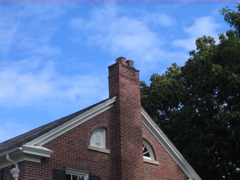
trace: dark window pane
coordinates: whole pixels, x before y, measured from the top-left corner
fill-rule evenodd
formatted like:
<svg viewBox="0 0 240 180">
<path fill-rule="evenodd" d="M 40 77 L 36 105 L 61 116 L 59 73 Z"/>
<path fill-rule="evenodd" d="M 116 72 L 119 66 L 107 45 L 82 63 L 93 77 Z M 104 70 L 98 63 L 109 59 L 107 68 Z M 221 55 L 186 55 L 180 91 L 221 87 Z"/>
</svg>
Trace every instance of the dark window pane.
<svg viewBox="0 0 240 180">
<path fill-rule="evenodd" d="M 78 180 L 78 176 L 76 175 L 72 175 L 72 180 Z"/>
<path fill-rule="evenodd" d="M 78 180 L 84 180 L 84 176 L 80 176 L 79 175 Z"/>
<path fill-rule="evenodd" d="M 66 180 L 71 180 L 71 175 L 69 174 L 66 175 Z"/>
<path fill-rule="evenodd" d="M 0 180 L 3 180 L 3 170 L 0 170 Z"/>
<path fill-rule="evenodd" d="M 55 169 L 53 171 L 53 180 L 66 180 L 66 175 L 65 170 L 61 170 Z"/>
</svg>

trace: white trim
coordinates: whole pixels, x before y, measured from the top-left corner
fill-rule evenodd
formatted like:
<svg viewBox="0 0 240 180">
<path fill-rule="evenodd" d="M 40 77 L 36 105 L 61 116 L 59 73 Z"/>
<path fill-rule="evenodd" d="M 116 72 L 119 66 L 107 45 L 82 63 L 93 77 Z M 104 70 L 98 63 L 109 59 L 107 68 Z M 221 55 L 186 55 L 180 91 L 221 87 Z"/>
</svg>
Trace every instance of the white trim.
<svg viewBox="0 0 240 180">
<path fill-rule="evenodd" d="M 143 154 L 143 158 L 150 160 L 155 160 L 155 155 L 153 149 L 149 143 L 145 140 L 143 138 L 142 144 L 143 142 L 143 145 L 147 150 L 150 156 L 151 157 L 144 156 Z"/>
<path fill-rule="evenodd" d="M 72 175 L 83 176 L 84 176 L 84 180 L 88 180 L 89 176 L 89 172 L 76 170 L 74 169 L 66 169 L 66 174 Z"/>
<path fill-rule="evenodd" d="M 116 102 L 116 97 L 114 97 L 110 99 L 99 104 L 87 111 L 74 118 L 63 124 L 40 136 L 25 144 L 21 147 L 17 147 L 7 151 L 3 154 L 1 154 L 0 159 L 0 168 L 3 168 L 8 166 L 12 164 L 11 163 L 7 161 L 4 155 L 6 154 L 10 154 L 11 152 L 11 158 L 16 162 L 28 161 L 32 162 L 41 163 L 41 159 L 44 157 L 50 157 L 50 155 L 54 152 L 51 150 L 43 147 L 42 145 L 43 145 L 57 137 L 61 135 L 75 127 L 85 122 L 95 116 L 113 107 L 115 100 Z M 110 150 L 105 149 L 101 151 L 105 153 L 110 153 Z M 100 151 L 102 150 L 98 150 L 94 149 L 96 151 Z"/>
<path fill-rule="evenodd" d="M 113 107 L 115 100 L 116 102 L 116 96 L 110 99 L 99 104 L 95 106 L 89 110 L 70 120 L 63 124 L 40 136 L 22 146 L 22 147 L 13 149 L 8 151 L 10 153 L 11 151 L 11 158 L 17 163 L 25 160 L 27 161 L 36 162 L 40 163 L 42 157 L 49 157 L 53 152 L 49 149 L 43 147 L 41 146 L 57 137 L 65 133 L 75 127 L 83 123 L 101 113 Z M 171 142 L 159 127 L 155 124 L 151 118 L 143 108 L 141 112 L 142 114 L 142 122 L 149 130 L 153 135 L 161 144 L 180 167 L 185 173 L 189 179 L 196 180 L 202 180 L 195 171 Z M 0 159 L 1 165 L 0 163 L 0 168 L 2 168 L 10 165 L 10 164 L 3 155 Z M 91 146 L 88 146 L 89 149 L 105 153 L 110 153 L 110 151 L 106 149 L 99 148 Z"/>
<path fill-rule="evenodd" d="M 30 154 L 43 157 L 50 157 L 53 152 L 53 151 L 44 147 L 40 146 L 24 145 L 19 149 L 22 150 L 23 153 Z"/>
<path fill-rule="evenodd" d="M 76 127 L 90 119 L 103 112 L 113 107 L 113 103 L 116 101 L 116 97 L 114 97 L 94 107 L 87 111 L 72 119 L 61 125 L 42 135 L 27 143 L 25 144 L 28 145 L 39 145 L 41 146 L 54 139 L 59 136 Z"/>
<path fill-rule="evenodd" d="M 90 138 L 90 146 L 92 146 L 100 148 L 106 149 L 106 129 L 104 128 L 97 128 L 92 134 Z"/>
<path fill-rule="evenodd" d="M 142 111 L 141 111 L 143 119 L 142 117 L 142 121 L 144 125 L 145 125 L 154 136 L 161 144 L 181 168 L 185 173 L 188 177 L 190 179 L 197 180 L 201 180 L 201 179 L 195 171 L 182 155 L 177 149 L 171 142 L 164 133 L 154 122 L 144 109 L 142 107 Z"/>
<path fill-rule="evenodd" d="M 17 163 L 24 161 L 28 161 L 32 162 L 41 163 L 41 159 L 44 158 L 49 158 L 50 156 L 53 152 L 52 150 L 45 148 L 41 146 L 33 146 L 25 145 L 21 147 L 20 147 L 15 151 L 10 154 L 13 161 Z M 8 166 L 12 164 L 4 157 L 6 156 L 2 156 L 1 158 L 0 156 L 0 168 L 3 168 Z"/>
<path fill-rule="evenodd" d="M 88 148 L 89 150 L 98 151 L 103 153 L 110 154 L 110 150 L 106 149 L 93 146 L 89 145 Z"/>
<path fill-rule="evenodd" d="M 155 160 L 148 159 L 144 157 L 143 156 L 143 161 L 146 163 L 157 165 L 159 165 L 159 162 Z"/>
</svg>

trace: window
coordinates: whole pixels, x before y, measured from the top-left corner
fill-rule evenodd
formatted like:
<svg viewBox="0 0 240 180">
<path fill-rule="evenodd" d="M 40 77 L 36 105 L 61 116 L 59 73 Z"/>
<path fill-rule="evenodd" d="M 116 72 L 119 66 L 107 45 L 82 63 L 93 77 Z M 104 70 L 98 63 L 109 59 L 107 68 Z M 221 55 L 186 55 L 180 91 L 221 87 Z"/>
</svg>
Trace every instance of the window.
<svg viewBox="0 0 240 180">
<path fill-rule="evenodd" d="M 80 175 L 70 174 L 66 174 L 66 180 L 87 180 L 87 176 L 85 175 Z"/>
<path fill-rule="evenodd" d="M 106 130 L 103 128 L 98 128 L 98 129 L 94 131 L 91 137 L 90 142 L 90 146 L 99 147 L 97 148 L 102 148 L 106 149 Z"/>
<path fill-rule="evenodd" d="M 147 141 L 143 140 L 143 158 L 146 159 L 151 160 L 155 160 L 155 158 L 153 150 L 151 146 Z"/>
<path fill-rule="evenodd" d="M 90 140 L 90 145 L 88 147 L 89 151 L 90 150 L 96 151 L 108 154 L 110 154 L 110 150 L 106 149 L 106 129 L 104 128 L 99 128 L 95 130 L 92 134 Z"/>
<path fill-rule="evenodd" d="M 89 176 L 87 172 L 77 171 L 79 170 L 70 169 L 64 170 L 54 169 L 53 172 L 53 180 L 90 180 L 88 179 L 92 180 L 91 176 Z"/>
<path fill-rule="evenodd" d="M 88 180 L 88 174 L 81 172 L 80 172 L 73 170 L 67 170 L 66 173 L 66 180 Z"/>
</svg>

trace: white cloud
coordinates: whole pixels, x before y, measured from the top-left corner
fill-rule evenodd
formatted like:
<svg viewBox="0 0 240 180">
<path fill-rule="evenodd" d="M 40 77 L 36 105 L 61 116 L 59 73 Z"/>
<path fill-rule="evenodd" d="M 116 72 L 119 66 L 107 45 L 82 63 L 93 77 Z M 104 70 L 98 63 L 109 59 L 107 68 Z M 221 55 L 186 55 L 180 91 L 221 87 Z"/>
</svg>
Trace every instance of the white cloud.
<svg viewBox="0 0 240 180">
<path fill-rule="evenodd" d="M 173 45 L 176 46 L 183 48 L 188 51 L 193 50 L 196 48 L 195 41 L 196 41 L 196 37 L 190 37 L 186 39 L 180 39 L 174 40 Z"/>
<path fill-rule="evenodd" d="M 218 33 L 220 32 L 216 31 L 222 26 L 218 23 L 214 21 L 216 20 L 214 18 L 209 16 L 204 16 L 206 17 L 203 17 L 196 19 L 192 26 L 183 28 L 184 32 L 188 34 L 189 37 L 185 39 L 180 39 L 174 40 L 173 45 L 181 47 L 187 50 L 191 50 L 195 49 L 195 40 L 205 35 L 214 37 L 216 41 L 218 38 Z"/>
<path fill-rule="evenodd" d="M 148 51 L 150 54 L 157 46 L 161 45 L 157 35 L 153 32 L 144 24 L 140 21 L 136 19 L 126 18 L 128 17 L 121 17 L 123 18 L 116 19 L 108 24 L 108 27 L 101 33 L 97 34 L 97 35 L 92 37 L 91 42 L 92 43 L 98 43 L 98 45 L 102 46 L 107 50 L 111 49 L 110 50 L 114 53 L 118 53 L 116 52 L 121 51 L 128 54 L 131 52 L 132 53 L 140 53 Z"/>
<path fill-rule="evenodd" d="M 100 89 L 103 93 L 101 94 L 105 97 L 106 94 L 105 85 L 102 81 L 103 76 L 100 74 L 91 74 L 84 75 L 79 72 L 78 71 L 78 75 L 65 76 L 62 74 L 60 74 L 56 71 L 55 64 L 51 62 L 44 62 L 39 59 L 30 59 L 6 64 L 1 64 L 0 75 L 0 86 L 2 87 L 0 91 L 0 106 L 6 107 L 11 106 L 28 106 L 34 104 L 44 103 L 44 101 L 49 100 L 54 101 L 60 99 L 63 101 L 73 101 L 73 102 L 84 99 L 90 98 L 96 94 Z"/>
<path fill-rule="evenodd" d="M 151 23 L 155 25 L 161 25 L 159 26 L 169 27 L 175 24 L 175 20 L 169 16 L 165 14 L 159 13 L 148 13 L 144 16 L 146 17 L 144 18 L 147 23 Z"/>
<path fill-rule="evenodd" d="M 193 36 L 200 36 L 207 35 L 212 36 L 216 35 L 216 31 L 220 26 L 220 24 L 216 23 L 213 17 L 207 16 L 205 16 L 197 19 L 192 26 L 188 27 L 184 27 L 184 31 L 190 35 Z"/>
<path fill-rule="evenodd" d="M 0 51 L 2 51 L 4 55 L 8 52 L 10 47 L 13 42 L 14 37 L 17 30 L 17 25 L 14 26 L 8 29 L 7 27 L 0 27 L 0 35 L 1 33 L 0 40 Z"/>
<path fill-rule="evenodd" d="M 50 41 L 57 31 L 60 26 L 59 25 L 61 21 L 56 20 L 61 17 L 69 7 L 67 4 L 61 3 L 36 3 L 25 2 L 21 3 L 15 3 L 9 4 L 5 6 L 1 5 L 0 8 L 0 55 L 8 55 L 9 51 L 13 48 L 15 52 L 19 50 L 25 54 L 30 55 L 35 53 L 43 55 L 54 55 L 59 53 L 61 51 L 55 46 L 51 45 Z"/>
<path fill-rule="evenodd" d="M 14 38 L 16 33 L 18 29 L 19 23 L 14 20 L 14 18 L 9 17 L 9 12 L 5 9 L 7 8 L 2 8 L 0 5 L 0 52 L 3 52 L 4 54 L 9 51 L 9 49 L 11 45 L 14 41 Z"/>
<path fill-rule="evenodd" d="M 107 4 L 102 8 L 96 9 L 90 13 L 90 17 L 85 19 L 81 17 L 73 19 L 70 23 L 72 27 L 78 35 L 78 37 L 85 37 L 79 41 L 87 42 L 91 46 L 96 46 L 115 56 L 123 56 L 133 58 L 137 61 L 138 67 L 146 70 L 152 66 L 158 61 L 164 60 L 159 58 L 165 53 L 160 49 L 163 44 L 163 38 L 160 38 L 158 34 L 151 29 L 150 24 L 157 23 L 160 27 L 160 21 L 163 20 L 161 23 L 165 26 L 170 26 L 173 20 L 167 16 L 152 13 L 148 18 L 147 12 L 140 17 L 132 17 L 127 15 L 129 14 L 120 7 L 113 4 Z M 154 23 L 153 21 L 154 17 L 158 18 Z"/>
</svg>

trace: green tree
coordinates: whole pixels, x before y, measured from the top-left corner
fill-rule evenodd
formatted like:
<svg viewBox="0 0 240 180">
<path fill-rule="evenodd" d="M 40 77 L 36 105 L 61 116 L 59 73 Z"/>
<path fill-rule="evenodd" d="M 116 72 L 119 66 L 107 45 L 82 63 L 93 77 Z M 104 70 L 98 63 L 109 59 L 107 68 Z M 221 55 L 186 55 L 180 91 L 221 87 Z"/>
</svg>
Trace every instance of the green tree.
<svg viewBox="0 0 240 180">
<path fill-rule="evenodd" d="M 240 4 L 237 5 L 238 13 L 226 8 L 222 9 L 221 12 L 225 19 L 234 29 L 228 31 L 224 34 L 219 35 L 220 44 L 216 44 L 215 40 L 211 37 L 205 36 L 196 40 L 196 50 L 190 51 L 190 58 L 182 68 L 174 64 L 162 75 L 153 74 L 151 78 L 151 82 L 149 86 L 142 82 L 141 86 L 142 100 L 143 106 L 161 128 L 168 136 L 198 173 L 204 179 L 226 179 L 233 180 L 240 179 L 240 160 L 239 156 L 240 152 Z"/>
</svg>

